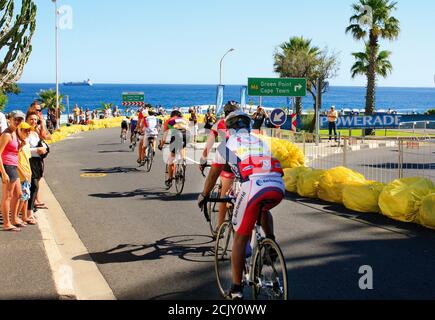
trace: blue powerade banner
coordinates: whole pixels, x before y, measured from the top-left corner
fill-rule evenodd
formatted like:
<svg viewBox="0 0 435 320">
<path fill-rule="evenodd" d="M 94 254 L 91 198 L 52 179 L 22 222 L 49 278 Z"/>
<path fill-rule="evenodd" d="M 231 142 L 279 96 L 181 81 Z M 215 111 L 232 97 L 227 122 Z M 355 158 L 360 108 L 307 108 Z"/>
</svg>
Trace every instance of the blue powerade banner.
<svg viewBox="0 0 435 320">
<path fill-rule="evenodd" d="M 351 129 L 366 128 L 373 128 L 394 129 L 399 128 L 400 124 L 405 122 L 426 121 L 435 121 L 435 116 L 397 115 L 374 115 L 372 116 L 342 116 L 338 118 L 337 124 L 337 128 L 347 128 Z M 328 119 L 326 116 L 322 116 L 320 120 L 322 129 L 327 129 L 329 125 L 328 123 Z"/>
</svg>

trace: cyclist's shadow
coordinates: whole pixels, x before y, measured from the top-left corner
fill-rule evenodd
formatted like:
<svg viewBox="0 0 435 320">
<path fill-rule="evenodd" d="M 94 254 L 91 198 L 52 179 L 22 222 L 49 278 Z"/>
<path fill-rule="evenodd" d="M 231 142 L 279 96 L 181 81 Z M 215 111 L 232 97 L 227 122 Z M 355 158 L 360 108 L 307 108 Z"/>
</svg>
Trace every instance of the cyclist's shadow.
<svg viewBox="0 0 435 320">
<path fill-rule="evenodd" d="M 102 252 L 91 253 L 88 255 L 81 255 L 73 258 L 73 260 L 82 260 L 89 261 L 89 256 L 95 263 L 100 264 L 123 263 L 152 260 L 158 260 L 162 259 L 166 256 L 176 256 L 182 260 L 194 262 L 202 262 L 209 263 L 214 262 L 214 242 L 212 237 L 199 235 L 185 235 L 169 237 L 159 240 L 152 244 L 142 245 L 123 244 L 109 250 Z M 195 241 L 195 238 L 203 238 L 203 240 Z"/>
</svg>

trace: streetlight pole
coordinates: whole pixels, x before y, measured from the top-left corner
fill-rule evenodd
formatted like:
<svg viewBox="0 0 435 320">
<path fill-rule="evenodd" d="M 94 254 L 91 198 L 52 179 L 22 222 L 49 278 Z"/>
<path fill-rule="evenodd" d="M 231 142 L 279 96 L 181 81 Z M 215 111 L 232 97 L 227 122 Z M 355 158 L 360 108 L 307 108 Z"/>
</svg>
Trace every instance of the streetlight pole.
<svg viewBox="0 0 435 320">
<path fill-rule="evenodd" d="M 58 68 L 58 62 L 59 58 L 58 53 L 59 49 L 58 28 L 58 7 L 57 0 L 52 0 L 52 1 L 55 5 L 55 48 L 56 54 L 55 52 L 56 58 L 55 56 L 56 64 L 56 112 L 57 126 L 60 126 L 59 107 L 59 89 Z"/>
<path fill-rule="evenodd" d="M 219 85 L 222 85 L 222 66 L 224 58 L 231 52 L 236 51 L 234 50 L 236 49 L 232 48 L 228 50 L 222 58 L 220 62 L 220 78 Z"/>
</svg>

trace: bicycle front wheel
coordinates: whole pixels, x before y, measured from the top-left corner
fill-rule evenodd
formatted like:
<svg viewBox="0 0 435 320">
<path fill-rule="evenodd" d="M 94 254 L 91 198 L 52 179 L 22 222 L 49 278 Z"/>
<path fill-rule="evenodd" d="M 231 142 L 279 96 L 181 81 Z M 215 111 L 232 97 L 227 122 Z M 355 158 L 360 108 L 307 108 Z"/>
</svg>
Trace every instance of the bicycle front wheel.
<svg viewBox="0 0 435 320">
<path fill-rule="evenodd" d="M 253 272 L 254 278 L 254 283 L 252 287 L 253 299 L 258 300 L 288 300 L 288 287 L 287 272 L 285 260 L 281 250 L 277 243 L 269 239 L 265 239 L 260 244 L 254 258 Z"/>
<path fill-rule="evenodd" d="M 185 177 L 186 167 L 182 164 L 178 164 L 176 167 L 175 185 L 176 187 L 177 195 L 181 195 L 183 191 L 185 183 Z"/>
<path fill-rule="evenodd" d="M 217 237 L 215 248 L 215 270 L 218 287 L 223 297 L 225 297 L 226 293 L 231 289 L 232 283 L 232 263 L 231 265 L 232 257 L 232 250 L 234 238 L 234 231 L 232 225 L 232 223 L 227 221 L 220 228 Z"/>
<path fill-rule="evenodd" d="M 211 232 L 213 237 L 215 237 L 218 231 L 218 212 L 219 212 L 218 208 L 219 208 L 216 202 L 213 202 L 214 199 L 219 199 L 221 195 L 220 194 L 221 189 L 219 184 L 217 184 L 214 188 L 210 195 L 210 197 L 211 201 L 207 203 L 208 207 L 208 212 L 210 220 L 209 224 Z"/>
</svg>

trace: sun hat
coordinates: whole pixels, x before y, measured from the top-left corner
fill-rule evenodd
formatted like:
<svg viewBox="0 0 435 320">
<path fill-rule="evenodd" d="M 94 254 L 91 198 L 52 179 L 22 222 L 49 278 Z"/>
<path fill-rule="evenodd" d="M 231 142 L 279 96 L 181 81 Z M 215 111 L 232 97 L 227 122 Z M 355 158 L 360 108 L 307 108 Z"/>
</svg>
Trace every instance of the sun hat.
<svg viewBox="0 0 435 320">
<path fill-rule="evenodd" d="M 11 112 L 11 117 L 15 119 L 20 118 L 24 119 L 23 120 L 27 117 L 25 115 L 22 111 L 16 110 Z"/>
<path fill-rule="evenodd" d="M 20 129 L 25 130 L 33 130 L 32 126 L 31 126 L 26 122 L 22 122 L 19 127 Z"/>
</svg>

